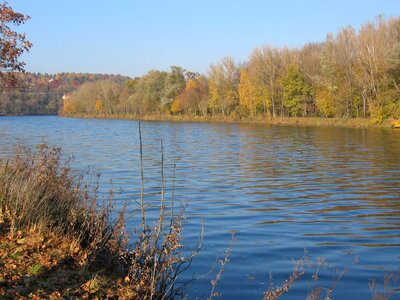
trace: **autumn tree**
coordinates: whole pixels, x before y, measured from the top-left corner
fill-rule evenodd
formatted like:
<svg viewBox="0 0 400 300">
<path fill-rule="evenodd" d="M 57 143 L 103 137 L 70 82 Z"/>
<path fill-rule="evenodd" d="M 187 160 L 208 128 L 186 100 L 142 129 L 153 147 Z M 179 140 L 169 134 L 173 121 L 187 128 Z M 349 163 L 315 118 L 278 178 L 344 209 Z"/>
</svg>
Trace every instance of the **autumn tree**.
<svg viewBox="0 0 400 300">
<path fill-rule="evenodd" d="M 353 117 L 353 109 L 355 112 L 356 116 L 359 116 L 359 106 L 357 94 L 357 86 L 355 78 L 355 69 L 354 67 L 357 54 L 356 50 L 357 38 L 355 31 L 351 26 L 347 26 L 339 31 L 335 39 L 336 55 L 336 76 L 340 79 L 341 100 L 345 109 L 344 117 Z M 365 115 L 365 108 L 364 110 L 364 117 Z"/>
<path fill-rule="evenodd" d="M 279 94 L 281 88 L 280 83 L 280 78 L 282 70 L 282 61 L 279 49 L 266 45 L 261 47 L 254 49 L 250 56 L 250 59 L 248 65 L 256 79 L 255 84 L 257 84 L 259 89 L 262 90 L 268 89 L 268 93 L 264 92 L 265 97 L 263 101 L 264 105 L 264 113 L 266 113 L 267 109 L 271 108 L 271 115 L 275 117 L 277 114 L 276 104 Z"/>
<path fill-rule="evenodd" d="M 250 79 L 249 74 L 247 69 L 242 69 L 240 74 L 239 93 L 240 105 L 244 110 L 250 114 L 250 116 L 253 116 L 254 112 L 253 106 L 252 104 L 253 98 L 253 94 L 252 83 Z"/>
<path fill-rule="evenodd" d="M 98 109 L 100 112 L 103 108 L 107 114 L 112 114 L 117 113 L 117 108 L 119 99 L 119 95 L 121 90 L 120 86 L 115 83 L 114 82 L 109 80 L 104 80 L 106 81 L 102 81 L 96 82 L 96 87 L 98 91 L 98 97 L 97 102 L 98 100 L 99 104 L 97 104 Z"/>
<path fill-rule="evenodd" d="M 142 77 L 127 81 L 126 86 L 130 91 L 130 95 L 127 99 L 125 103 L 121 103 L 125 113 L 131 113 L 136 115 L 155 114 L 169 112 L 172 103 L 176 98 L 185 88 L 186 83 L 185 76 L 185 70 L 179 67 L 172 66 L 170 72 L 152 70 Z"/>
<path fill-rule="evenodd" d="M 167 75 L 164 82 L 163 93 L 161 99 L 161 104 L 162 108 L 168 110 L 171 104 L 174 100 L 185 88 L 186 83 L 184 74 L 185 70 L 180 67 L 172 66 L 170 71 Z"/>
<path fill-rule="evenodd" d="M 6 1 L 0 4 L 0 86 L 6 87 L 15 86 L 17 82 L 16 72 L 23 72 L 24 70 L 25 63 L 19 60 L 20 56 L 26 51 L 29 51 L 32 45 L 26 38 L 25 34 L 15 32 L 12 27 L 18 26 L 26 22 L 29 18 L 29 16 L 16 12 L 10 7 Z"/>
<path fill-rule="evenodd" d="M 240 75 L 239 92 L 240 104 L 241 108 L 246 112 L 252 117 L 256 115 L 258 111 L 263 111 L 263 106 L 265 103 L 265 99 L 268 99 L 267 91 L 261 84 L 257 84 L 258 80 L 251 72 L 248 68 L 242 68 Z"/>
<path fill-rule="evenodd" d="M 165 81 L 169 73 L 162 71 L 152 70 L 145 75 L 140 78 L 137 83 L 135 87 L 134 92 L 128 99 L 129 107 L 131 108 L 130 113 L 137 115 L 141 115 L 159 113 L 161 110 L 161 100 L 164 96 L 164 91 Z"/>
<path fill-rule="evenodd" d="M 387 53 L 387 61 L 388 65 L 386 81 L 386 92 L 380 97 L 386 97 L 385 110 L 385 116 L 394 118 L 400 121 L 400 19 L 396 19 L 398 20 L 393 20 L 391 28 L 391 34 L 393 39 L 397 40 L 397 42 L 393 44 Z"/>
<path fill-rule="evenodd" d="M 387 115 L 387 106 L 393 99 L 397 99 L 397 94 L 399 89 L 396 83 L 398 79 L 392 69 L 393 63 L 396 59 L 392 60 L 398 55 L 398 46 L 400 42 L 400 37 L 399 30 L 400 23 L 398 18 L 385 19 L 380 15 L 375 23 L 369 22 L 363 25 L 360 30 L 358 38 L 358 45 L 357 70 L 359 75 L 358 79 L 362 90 L 364 102 L 367 104 L 372 118 L 375 122 L 381 122 Z"/>
<path fill-rule="evenodd" d="M 307 81 L 311 83 L 315 81 L 321 72 L 321 63 L 323 44 L 321 43 L 307 43 L 298 51 L 297 62 L 296 62 L 303 75 Z"/>
<path fill-rule="evenodd" d="M 316 105 L 318 110 L 319 114 L 324 117 L 327 118 L 333 117 L 336 111 L 334 98 L 331 90 L 323 88 L 319 89 L 317 89 L 315 96 Z"/>
<path fill-rule="evenodd" d="M 195 91 L 196 103 L 200 115 L 204 116 L 208 114 L 208 110 L 209 92 L 209 83 L 207 77 L 203 75 L 201 75 L 196 80 L 197 82 L 197 86 Z"/>
<path fill-rule="evenodd" d="M 288 111 L 290 116 L 300 116 L 298 115 L 307 116 L 307 107 L 309 102 L 312 101 L 314 93 L 313 89 L 306 81 L 303 76 L 300 72 L 297 66 L 289 65 L 286 68 L 286 74 L 282 77 L 281 82 L 283 89 L 283 100 L 284 106 Z"/>
<path fill-rule="evenodd" d="M 203 76 L 196 76 L 195 79 L 189 79 L 184 90 L 179 94 L 171 105 L 171 113 L 175 114 L 180 113 L 195 115 L 207 115 L 208 93 L 208 83 L 207 79 Z"/>
<path fill-rule="evenodd" d="M 339 89 L 340 84 L 338 75 L 337 64 L 337 48 L 335 45 L 335 37 L 329 32 L 323 45 L 321 56 L 321 74 L 314 79 L 314 87 L 317 91 L 316 96 L 316 101 L 317 109 L 322 116 L 329 117 L 334 117 L 340 109 L 339 104 L 340 100 Z"/>
<path fill-rule="evenodd" d="M 239 68 L 232 58 L 228 57 L 224 57 L 219 63 L 210 65 L 209 84 L 209 109 L 215 114 L 220 113 L 224 116 L 228 115 L 239 105 L 239 97 L 238 90 L 240 73 Z"/>
<path fill-rule="evenodd" d="M 102 81 L 90 82 L 86 82 L 75 91 L 64 99 L 64 112 L 71 114 L 77 113 L 80 114 L 100 114 L 98 113 L 111 114 L 116 113 L 116 109 L 120 91 L 121 89 L 115 82 L 108 80 L 100 80 Z"/>
</svg>

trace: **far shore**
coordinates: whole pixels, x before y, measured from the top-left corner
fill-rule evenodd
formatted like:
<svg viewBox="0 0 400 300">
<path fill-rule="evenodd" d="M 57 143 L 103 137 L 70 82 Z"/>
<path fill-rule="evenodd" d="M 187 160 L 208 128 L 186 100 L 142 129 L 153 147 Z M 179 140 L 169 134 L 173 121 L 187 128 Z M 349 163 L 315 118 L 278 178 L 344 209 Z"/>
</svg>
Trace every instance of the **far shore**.
<svg viewBox="0 0 400 300">
<path fill-rule="evenodd" d="M 108 119 L 154 121 L 190 122 L 219 123 L 253 124 L 268 125 L 283 125 L 306 126 L 326 126 L 337 127 L 360 128 L 391 128 L 392 124 L 389 120 L 385 120 L 380 124 L 372 124 L 370 119 L 366 118 L 331 118 L 309 117 L 266 117 L 242 118 L 227 116 L 199 116 L 177 115 L 166 115 L 162 114 L 158 115 L 151 115 L 141 116 L 128 114 L 124 115 L 118 114 L 109 115 L 103 114 L 75 114 L 73 115 L 60 115 L 64 117 L 85 118 L 104 119 Z"/>
</svg>

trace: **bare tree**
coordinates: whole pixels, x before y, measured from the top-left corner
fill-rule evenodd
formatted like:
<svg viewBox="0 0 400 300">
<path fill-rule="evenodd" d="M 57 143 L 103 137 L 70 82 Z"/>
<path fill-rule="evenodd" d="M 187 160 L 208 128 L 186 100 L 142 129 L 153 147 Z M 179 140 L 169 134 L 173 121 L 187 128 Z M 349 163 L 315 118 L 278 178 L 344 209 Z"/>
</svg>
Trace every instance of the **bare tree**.
<svg viewBox="0 0 400 300">
<path fill-rule="evenodd" d="M 279 49 L 273 48 L 268 45 L 264 45 L 264 46 L 254 49 L 250 56 L 249 65 L 249 69 L 251 69 L 251 72 L 255 73 L 258 80 L 260 84 L 268 88 L 273 117 L 277 116 L 276 115 L 276 109 L 275 105 L 276 99 L 279 93 L 280 86 L 279 84 L 280 76 L 282 68 L 282 61 Z M 267 108 L 269 100 L 265 99 L 264 111 Z"/>
</svg>

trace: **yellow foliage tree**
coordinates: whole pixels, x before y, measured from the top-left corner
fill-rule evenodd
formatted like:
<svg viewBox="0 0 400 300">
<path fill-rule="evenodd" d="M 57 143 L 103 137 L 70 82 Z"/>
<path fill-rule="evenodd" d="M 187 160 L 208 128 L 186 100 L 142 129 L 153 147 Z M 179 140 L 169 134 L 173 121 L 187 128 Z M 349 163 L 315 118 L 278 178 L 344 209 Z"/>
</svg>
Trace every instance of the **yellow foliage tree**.
<svg viewBox="0 0 400 300">
<path fill-rule="evenodd" d="M 221 113 L 223 116 L 228 115 L 239 105 L 239 99 L 238 88 L 240 77 L 240 71 L 233 59 L 227 57 L 222 59 L 220 63 L 211 65 L 210 67 L 209 84 L 209 108 L 214 114 Z"/>
<path fill-rule="evenodd" d="M 71 100 L 66 97 L 65 97 L 63 101 L 63 109 L 64 113 L 70 114 L 75 112 L 75 108 Z"/>
<path fill-rule="evenodd" d="M 103 110 L 103 101 L 99 100 L 96 100 L 95 104 L 94 105 L 94 110 L 98 113 Z"/>
<path fill-rule="evenodd" d="M 98 113 L 103 110 L 103 102 L 100 100 L 96 100 L 95 105 L 95 109 L 96 113 Z"/>
<path fill-rule="evenodd" d="M 189 79 L 189 80 L 186 85 L 185 90 L 186 92 L 190 92 L 195 90 L 199 88 L 199 82 L 198 84 L 197 80 L 193 79 Z"/>
<path fill-rule="evenodd" d="M 326 89 L 318 89 L 315 96 L 316 101 L 316 105 L 318 110 L 323 116 L 328 118 L 334 116 L 334 115 L 336 111 L 334 104 L 334 99 L 332 94 L 333 93 Z"/>
<path fill-rule="evenodd" d="M 172 103 L 170 109 L 171 113 L 173 114 L 177 114 L 182 112 L 182 106 L 181 95 L 178 95 Z"/>
<path fill-rule="evenodd" d="M 256 114 L 258 109 L 262 109 L 263 105 L 264 105 L 268 98 L 268 93 L 266 87 L 257 84 L 257 80 L 251 77 L 249 71 L 246 69 L 242 69 L 240 76 L 239 90 L 239 94 L 240 106 L 250 113 L 251 118 Z"/>
<path fill-rule="evenodd" d="M 248 112 L 249 112 L 251 117 L 253 116 L 255 112 L 254 101 L 254 87 L 252 83 L 248 72 L 247 69 L 243 69 L 240 73 L 239 92 L 239 102 L 240 106 L 246 110 Z"/>
<path fill-rule="evenodd" d="M 254 113 L 253 105 L 252 104 L 253 100 L 252 85 L 247 69 L 242 69 L 240 76 L 239 91 L 239 102 L 240 106 L 250 113 L 252 117 Z"/>
<path fill-rule="evenodd" d="M 219 107 L 219 97 L 220 99 L 218 87 L 215 83 L 215 82 L 210 80 L 209 83 L 209 97 L 208 106 L 212 112 L 216 113 Z"/>
</svg>

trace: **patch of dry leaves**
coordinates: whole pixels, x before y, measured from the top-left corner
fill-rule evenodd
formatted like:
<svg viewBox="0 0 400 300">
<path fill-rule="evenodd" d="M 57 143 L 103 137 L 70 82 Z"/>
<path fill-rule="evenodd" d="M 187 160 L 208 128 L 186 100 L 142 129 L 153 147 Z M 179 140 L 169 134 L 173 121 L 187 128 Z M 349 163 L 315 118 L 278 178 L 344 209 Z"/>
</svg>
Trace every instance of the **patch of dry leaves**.
<svg viewBox="0 0 400 300">
<path fill-rule="evenodd" d="M 82 249 L 72 238 L 51 233 L 44 233 L 39 230 L 32 229 L 27 232 L 20 231 L 13 237 L 3 233 L 0 234 L 0 299 L 82 299 L 131 299 L 136 297 L 128 282 L 120 278 L 112 278 L 105 270 L 98 267 L 89 266 L 87 250 Z"/>
</svg>

